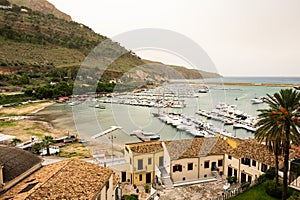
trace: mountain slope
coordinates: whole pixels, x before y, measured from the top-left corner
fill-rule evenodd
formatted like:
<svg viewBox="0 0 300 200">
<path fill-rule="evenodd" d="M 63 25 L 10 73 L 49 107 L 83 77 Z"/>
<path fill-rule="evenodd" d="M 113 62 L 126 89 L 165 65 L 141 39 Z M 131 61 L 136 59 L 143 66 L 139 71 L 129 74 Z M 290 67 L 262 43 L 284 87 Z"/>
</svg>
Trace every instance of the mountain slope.
<svg viewBox="0 0 300 200">
<path fill-rule="evenodd" d="M 68 21 L 72 21 L 72 17 L 58 10 L 54 5 L 50 3 L 46 0 L 9 0 L 12 4 L 16 4 L 17 5 L 26 7 L 31 9 L 35 11 L 38 11 L 45 14 L 52 14 L 58 18 L 64 19 L 64 20 Z"/>
<path fill-rule="evenodd" d="M 119 81 L 146 81 L 148 83 L 164 82 L 172 78 L 204 78 L 198 72 L 181 67 L 171 66 L 143 60 L 123 47 L 106 37 L 96 33 L 86 26 L 79 23 L 58 18 L 51 14 L 46 14 L 28 9 L 27 11 L 22 11 L 19 6 L 13 6 L 13 8 L 5 9 L 0 9 L 0 90 L 11 91 L 18 91 L 30 87 L 34 88 L 48 85 L 52 82 L 59 82 L 64 81 L 71 85 L 76 77 L 79 66 L 86 65 L 86 57 L 99 43 L 107 42 L 109 46 L 101 52 L 93 52 L 91 57 L 97 58 L 94 62 L 94 68 L 90 73 L 83 73 L 83 79 L 88 81 L 82 85 L 89 85 L 91 80 L 97 80 L 102 76 L 101 82 L 108 82 L 112 79 Z M 207 73 L 205 78 L 210 76 L 215 78 L 216 74 Z M 122 53 L 123 54 L 115 60 L 114 55 Z M 107 70 L 100 66 L 108 65 Z"/>
</svg>

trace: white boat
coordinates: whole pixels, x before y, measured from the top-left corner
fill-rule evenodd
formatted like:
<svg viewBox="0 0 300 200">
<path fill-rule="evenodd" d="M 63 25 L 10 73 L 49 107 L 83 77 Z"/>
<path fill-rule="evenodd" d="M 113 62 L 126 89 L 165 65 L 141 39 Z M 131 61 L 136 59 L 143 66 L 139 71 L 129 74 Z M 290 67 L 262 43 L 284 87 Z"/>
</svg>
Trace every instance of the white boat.
<svg viewBox="0 0 300 200">
<path fill-rule="evenodd" d="M 251 100 L 252 104 L 260 104 L 265 102 L 261 99 L 256 97 L 252 99 Z"/>
<path fill-rule="evenodd" d="M 68 105 L 73 106 L 80 104 L 80 102 L 76 101 L 68 103 Z"/>
</svg>

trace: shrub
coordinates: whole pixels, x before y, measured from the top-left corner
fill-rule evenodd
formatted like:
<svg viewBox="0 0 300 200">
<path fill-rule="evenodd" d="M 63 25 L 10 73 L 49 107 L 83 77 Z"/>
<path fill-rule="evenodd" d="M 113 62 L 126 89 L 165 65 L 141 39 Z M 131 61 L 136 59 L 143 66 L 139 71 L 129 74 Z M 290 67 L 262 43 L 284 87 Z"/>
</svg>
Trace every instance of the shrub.
<svg viewBox="0 0 300 200">
<path fill-rule="evenodd" d="M 266 181 L 267 180 L 265 174 L 263 174 L 259 176 L 257 180 L 259 182 L 257 183 L 262 183 Z"/>
<path fill-rule="evenodd" d="M 132 194 L 130 195 L 124 195 L 122 199 L 129 200 L 138 200 L 138 195 Z"/>
<path fill-rule="evenodd" d="M 279 199 L 282 197 L 282 184 L 280 184 L 280 183 L 276 185 L 276 182 L 273 180 L 269 180 L 265 182 L 265 185 L 266 193 L 271 196 Z M 287 197 L 289 197 L 293 194 L 293 190 L 290 188 L 288 188 L 287 195 Z"/>
<path fill-rule="evenodd" d="M 245 182 L 241 184 L 241 188 L 244 189 L 248 188 L 250 186 L 250 182 Z"/>
<path fill-rule="evenodd" d="M 273 168 L 268 169 L 265 173 L 265 176 L 267 180 L 273 180 L 275 178 L 276 174 L 275 169 Z"/>
<path fill-rule="evenodd" d="M 227 179 L 228 183 L 233 184 L 231 183 L 236 183 L 237 179 L 237 177 L 235 176 L 230 176 L 232 177 L 227 177 Z"/>
</svg>

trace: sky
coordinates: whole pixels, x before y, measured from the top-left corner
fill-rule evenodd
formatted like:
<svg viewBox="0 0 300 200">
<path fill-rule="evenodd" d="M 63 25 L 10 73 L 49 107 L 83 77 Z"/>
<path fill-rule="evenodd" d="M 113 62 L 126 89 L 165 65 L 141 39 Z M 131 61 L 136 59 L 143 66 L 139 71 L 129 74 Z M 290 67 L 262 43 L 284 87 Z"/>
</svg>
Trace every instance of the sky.
<svg viewBox="0 0 300 200">
<path fill-rule="evenodd" d="M 215 65 L 218 73 L 224 76 L 285 76 L 300 77 L 300 0 L 294 0 L 174 0 L 62 0 L 48 0 L 60 10 L 70 15 L 74 21 L 85 24 L 98 33 L 110 37 L 129 31 L 142 28 L 158 28 L 170 30 L 184 35 L 202 47 Z M 154 50 L 134 50 L 141 58 L 159 61 L 168 64 L 191 66 L 179 56 L 162 51 Z"/>
</svg>

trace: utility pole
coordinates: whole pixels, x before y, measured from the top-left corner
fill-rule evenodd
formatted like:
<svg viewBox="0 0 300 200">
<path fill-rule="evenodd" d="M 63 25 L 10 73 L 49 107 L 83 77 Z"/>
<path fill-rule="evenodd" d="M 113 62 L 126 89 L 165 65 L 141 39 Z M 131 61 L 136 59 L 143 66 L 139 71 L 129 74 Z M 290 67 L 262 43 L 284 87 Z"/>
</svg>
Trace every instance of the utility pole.
<svg viewBox="0 0 300 200">
<path fill-rule="evenodd" d="M 114 161 L 114 156 L 113 145 L 114 139 L 117 137 L 113 135 L 113 132 L 109 138 L 111 141 L 112 145 L 111 149 L 112 147 L 112 156 L 111 154 L 112 166 Z"/>
</svg>

